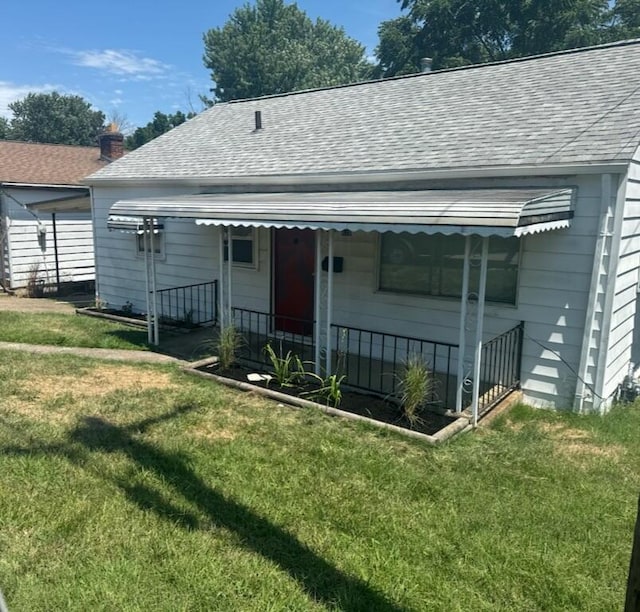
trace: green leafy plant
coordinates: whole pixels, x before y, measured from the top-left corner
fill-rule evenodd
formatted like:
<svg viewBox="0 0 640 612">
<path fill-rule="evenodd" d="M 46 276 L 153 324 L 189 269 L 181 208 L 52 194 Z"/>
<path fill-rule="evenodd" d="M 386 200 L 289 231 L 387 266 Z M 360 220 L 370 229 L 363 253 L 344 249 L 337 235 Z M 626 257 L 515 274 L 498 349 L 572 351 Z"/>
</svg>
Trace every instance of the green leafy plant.
<svg viewBox="0 0 640 612">
<path fill-rule="evenodd" d="M 312 375 L 320 381 L 320 387 L 312 392 L 312 395 L 317 398 L 321 398 L 325 400 L 327 404 L 331 404 L 334 407 L 338 408 L 342 400 L 342 384 L 346 377 L 345 375 L 332 374 L 324 379 L 314 374 Z"/>
<path fill-rule="evenodd" d="M 121 307 L 122 312 L 128 314 L 132 314 L 133 310 L 133 304 L 129 301 L 128 301 Z"/>
<path fill-rule="evenodd" d="M 238 352 L 242 345 L 242 338 L 237 328 L 233 325 L 229 325 L 222 329 L 215 344 L 215 348 L 217 353 L 218 361 L 222 369 L 228 369 L 236 363 Z"/>
<path fill-rule="evenodd" d="M 271 364 L 273 377 L 280 387 L 291 387 L 304 381 L 307 375 L 302 360 L 296 355 L 289 351 L 284 355 L 276 353 L 271 344 L 267 344 L 264 349 Z"/>
<path fill-rule="evenodd" d="M 405 362 L 398 383 L 400 404 L 402 413 L 412 427 L 420 422 L 420 411 L 427 403 L 433 389 L 434 381 L 432 373 L 425 361 L 420 355 L 410 355 Z"/>
</svg>

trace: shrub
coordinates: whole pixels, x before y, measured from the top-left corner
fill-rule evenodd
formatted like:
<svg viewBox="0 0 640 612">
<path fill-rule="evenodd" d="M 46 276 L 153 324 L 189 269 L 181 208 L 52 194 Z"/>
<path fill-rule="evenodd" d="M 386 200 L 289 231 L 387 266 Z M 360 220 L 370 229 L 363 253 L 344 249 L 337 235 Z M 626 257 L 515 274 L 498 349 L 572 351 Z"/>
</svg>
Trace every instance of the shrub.
<svg viewBox="0 0 640 612">
<path fill-rule="evenodd" d="M 410 355 L 405 362 L 399 381 L 400 403 L 401 409 L 404 416 L 412 427 L 420 422 L 420 411 L 426 404 L 433 389 L 433 376 L 426 363 L 420 355 Z"/>
<path fill-rule="evenodd" d="M 220 366 L 224 369 L 228 369 L 236 363 L 238 352 L 242 344 L 242 338 L 237 329 L 234 325 L 230 325 L 223 328 L 220 332 L 215 347 Z"/>
</svg>

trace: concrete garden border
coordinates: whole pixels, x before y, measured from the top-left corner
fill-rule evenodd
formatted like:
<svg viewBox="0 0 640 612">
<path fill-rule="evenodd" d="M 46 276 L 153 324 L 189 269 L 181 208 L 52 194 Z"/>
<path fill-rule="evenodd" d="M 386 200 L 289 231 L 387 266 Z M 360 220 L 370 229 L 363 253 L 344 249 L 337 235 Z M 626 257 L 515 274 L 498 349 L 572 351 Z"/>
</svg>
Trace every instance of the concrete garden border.
<svg viewBox="0 0 640 612">
<path fill-rule="evenodd" d="M 439 444 L 459 433 L 472 429 L 468 418 L 460 417 L 434 434 L 430 435 L 408 429 L 342 410 L 274 390 L 229 378 L 216 374 L 201 371 L 196 368 L 215 363 L 218 359 L 214 357 L 191 363 L 183 369 L 186 373 L 214 381 L 229 387 L 239 390 L 256 393 L 260 395 L 297 408 L 310 408 L 317 409 L 329 415 L 356 421 L 364 422 L 379 428 L 395 432 L 407 437 L 421 440 L 433 445 Z"/>
</svg>

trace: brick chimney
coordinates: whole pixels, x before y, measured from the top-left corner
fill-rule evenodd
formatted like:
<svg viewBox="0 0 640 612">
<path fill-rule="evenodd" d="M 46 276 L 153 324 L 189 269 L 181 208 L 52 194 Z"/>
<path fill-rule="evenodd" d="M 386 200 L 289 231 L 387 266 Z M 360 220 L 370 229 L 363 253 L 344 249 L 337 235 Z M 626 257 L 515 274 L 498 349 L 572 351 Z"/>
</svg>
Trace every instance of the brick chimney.
<svg viewBox="0 0 640 612">
<path fill-rule="evenodd" d="M 111 123 L 99 137 L 100 151 L 100 158 L 109 161 L 113 161 L 123 156 L 124 152 L 124 138 L 123 134 L 119 132 L 116 125 Z"/>
</svg>

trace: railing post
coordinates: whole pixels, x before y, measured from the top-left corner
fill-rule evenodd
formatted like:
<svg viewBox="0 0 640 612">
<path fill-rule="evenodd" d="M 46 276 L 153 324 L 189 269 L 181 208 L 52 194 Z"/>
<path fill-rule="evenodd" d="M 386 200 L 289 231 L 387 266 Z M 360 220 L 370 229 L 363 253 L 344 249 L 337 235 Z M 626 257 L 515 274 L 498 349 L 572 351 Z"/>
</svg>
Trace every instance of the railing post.
<svg viewBox="0 0 640 612">
<path fill-rule="evenodd" d="M 219 316 L 218 305 L 219 307 L 218 298 L 218 281 L 217 278 L 214 282 L 214 285 L 212 289 L 212 294 L 215 306 L 214 307 L 214 313 L 215 317 L 214 324 L 217 325 L 219 324 Z"/>
<path fill-rule="evenodd" d="M 518 329 L 517 340 L 518 340 L 517 344 L 516 367 L 516 371 L 517 387 L 520 388 L 521 386 L 521 379 L 522 357 L 524 341 L 524 321 L 521 321 Z"/>
</svg>

